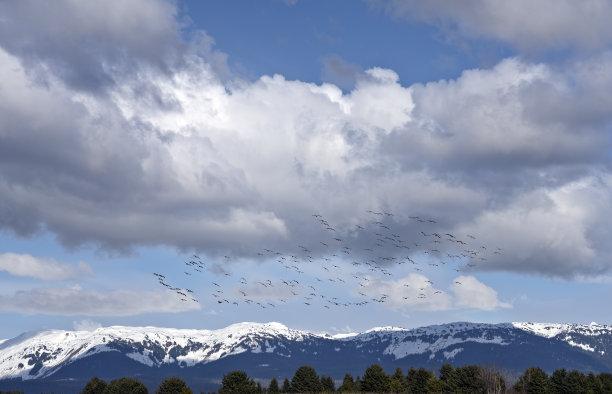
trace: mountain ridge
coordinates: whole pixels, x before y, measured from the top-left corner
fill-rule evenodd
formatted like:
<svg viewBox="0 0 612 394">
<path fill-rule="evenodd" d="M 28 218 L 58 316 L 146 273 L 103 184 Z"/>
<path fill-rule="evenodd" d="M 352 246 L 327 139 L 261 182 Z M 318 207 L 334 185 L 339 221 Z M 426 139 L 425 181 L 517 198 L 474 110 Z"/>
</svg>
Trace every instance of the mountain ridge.
<svg viewBox="0 0 612 394">
<path fill-rule="evenodd" d="M 519 371 L 531 365 L 539 365 L 546 370 L 561 368 L 595 371 L 612 370 L 612 326 L 596 324 L 570 324 L 519 322 L 497 324 L 458 322 L 407 329 L 399 327 L 375 327 L 360 333 L 342 334 L 317 333 L 292 329 L 281 323 L 241 322 L 216 330 L 183 329 L 152 327 L 109 326 L 90 331 L 48 330 L 27 332 L 0 343 L 0 383 L 46 382 L 47 386 L 62 379 L 81 381 L 96 374 L 109 378 L 121 373 L 125 376 L 137 375 L 150 380 L 163 373 L 183 375 L 214 380 L 233 369 L 243 369 L 255 377 L 289 377 L 299 365 L 309 364 L 327 374 L 341 378 L 344 372 L 359 374 L 369 365 L 379 363 L 385 368 L 423 366 L 435 370 L 447 362 L 454 365 L 491 364 L 510 370 Z"/>
</svg>

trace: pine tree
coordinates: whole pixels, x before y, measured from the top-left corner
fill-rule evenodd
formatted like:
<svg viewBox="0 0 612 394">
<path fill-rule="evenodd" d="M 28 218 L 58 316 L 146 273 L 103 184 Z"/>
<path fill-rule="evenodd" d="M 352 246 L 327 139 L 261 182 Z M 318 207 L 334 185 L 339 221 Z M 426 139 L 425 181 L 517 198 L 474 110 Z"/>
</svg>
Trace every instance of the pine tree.
<svg viewBox="0 0 612 394">
<path fill-rule="evenodd" d="M 586 376 L 582 373 L 576 370 L 571 370 L 567 375 L 565 382 L 565 386 L 568 391 L 575 394 L 587 394 L 587 380 Z"/>
<path fill-rule="evenodd" d="M 389 378 L 382 368 L 382 367 L 376 364 L 374 364 L 367 368 L 363 376 L 361 383 L 361 391 L 370 392 L 382 392 L 387 391 L 390 383 Z"/>
<path fill-rule="evenodd" d="M 393 379 L 392 379 L 389 385 L 388 390 L 393 393 L 400 393 L 405 391 L 404 387 L 402 383 L 399 379 L 395 378 Z"/>
<path fill-rule="evenodd" d="M 587 375 L 587 388 L 588 392 L 595 394 L 599 394 L 603 393 L 603 388 L 602 383 L 598 376 L 593 374 L 592 372 Z"/>
<path fill-rule="evenodd" d="M 440 379 L 444 386 L 444 391 L 449 392 L 455 392 L 457 389 L 456 379 L 455 375 L 455 371 L 451 364 L 447 363 L 440 368 Z"/>
<path fill-rule="evenodd" d="M 282 393 L 287 393 L 291 392 L 291 386 L 288 378 L 285 378 L 283 382 L 283 384 L 281 390 Z"/>
<path fill-rule="evenodd" d="M 600 381 L 602 389 L 602 392 L 608 393 L 612 393 L 612 373 L 603 372 L 598 375 L 597 376 L 599 381 Z"/>
<path fill-rule="evenodd" d="M 322 386 L 318 376 L 313 368 L 309 366 L 303 366 L 297 369 L 291 381 L 291 388 L 293 392 L 318 392 L 322 390 Z"/>
<path fill-rule="evenodd" d="M 321 379 L 322 391 L 325 392 L 335 392 L 335 385 L 333 379 L 329 376 L 322 376 Z"/>
<path fill-rule="evenodd" d="M 542 369 L 535 367 L 529 367 L 519 378 L 519 379 L 514 386 L 514 390 L 521 392 L 534 393 L 545 393 L 549 392 L 551 387 L 548 375 Z"/>
<path fill-rule="evenodd" d="M 276 378 L 272 378 L 272 379 L 270 382 L 267 392 L 271 394 L 276 394 L 280 392 L 278 382 Z"/>
<path fill-rule="evenodd" d="M 401 391 L 405 391 L 407 387 L 406 380 L 406 378 L 403 373 L 401 369 L 402 368 L 396 368 L 395 372 L 390 377 L 392 382 L 397 380 L 398 381 L 399 381 L 402 386 L 403 390 Z"/>
<path fill-rule="evenodd" d="M 480 380 L 481 382 L 481 370 L 479 366 L 473 365 L 467 365 L 469 366 L 457 367 L 455 370 L 455 379 L 456 389 L 460 391 L 466 391 L 471 392 L 480 391 L 481 389 Z"/>
<path fill-rule="evenodd" d="M 426 384 L 426 392 L 429 393 L 438 393 L 449 392 L 445 390 L 445 385 L 442 380 L 434 376 L 433 376 L 428 379 L 428 380 Z"/>
<path fill-rule="evenodd" d="M 222 382 L 222 386 L 219 390 L 219 393 L 224 394 L 254 393 L 258 392 L 256 384 L 253 379 L 250 379 L 245 371 L 236 370 L 230 372 L 226 375 L 223 376 Z"/>
<path fill-rule="evenodd" d="M 344 378 L 342 384 L 339 388 L 338 391 L 343 392 L 352 392 L 356 391 L 354 382 L 353 377 L 349 374 L 347 373 Z"/>
<path fill-rule="evenodd" d="M 554 392 L 560 394 L 568 393 L 565 385 L 566 383 L 565 381 L 567 377 L 567 372 L 565 368 L 561 368 L 563 369 L 558 369 L 554 371 L 550 379 L 550 389 Z"/>
<path fill-rule="evenodd" d="M 426 392 L 426 386 L 429 379 L 433 377 L 433 373 L 423 368 L 415 370 L 412 366 L 408 372 L 407 379 L 407 386 L 409 391 L 415 393 L 421 393 Z"/>
<path fill-rule="evenodd" d="M 81 394 L 99 394 L 103 393 L 107 385 L 107 383 L 103 380 L 99 379 L 98 377 L 94 377 L 88 382 L 82 391 Z"/>
<path fill-rule="evenodd" d="M 121 377 L 123 378 L 113 380 L 107 385 L 104 391 L 104 394 L 148 394 L 148 390 L 144 384 L 137 380 L 132 378 L 126 377 Z"/>
<path fill-rule="evenodd" d="M 160 385 L 156 390 L 156 394 L 178 394 L 192 392 L 190 388 L 187 385 L 185 381 L 176 376 L 174 377 L 168 378 L 162 381 Z"/>
</svg>

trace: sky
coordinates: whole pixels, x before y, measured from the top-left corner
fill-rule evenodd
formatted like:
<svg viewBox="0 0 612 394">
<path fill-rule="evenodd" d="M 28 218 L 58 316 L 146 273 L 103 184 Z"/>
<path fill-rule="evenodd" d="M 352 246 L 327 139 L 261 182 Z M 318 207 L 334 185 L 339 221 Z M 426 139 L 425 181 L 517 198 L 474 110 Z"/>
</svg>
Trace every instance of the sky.
<svg viewBox="0 0 612 394">
<path fill-rule="evenodd" d="M 250 1 L 190 1 L 138 0 L 25 2 L 0 2 L 0 330 L 0 340 L 28 331 L 53 328 L 87 330 L 113 325 L 214 329 L 244 321 L 278 321 L 292 328 L 337 334 L 390 325 L 408 328 L 459 321 L 490 322 L 526 321 L 612 324 L 606 301 L 612 298 L 612 223 L 612 110 L 612 4 L 603 0 L 520 0 L 509 2 L 486 0 Z"/>
</svg>

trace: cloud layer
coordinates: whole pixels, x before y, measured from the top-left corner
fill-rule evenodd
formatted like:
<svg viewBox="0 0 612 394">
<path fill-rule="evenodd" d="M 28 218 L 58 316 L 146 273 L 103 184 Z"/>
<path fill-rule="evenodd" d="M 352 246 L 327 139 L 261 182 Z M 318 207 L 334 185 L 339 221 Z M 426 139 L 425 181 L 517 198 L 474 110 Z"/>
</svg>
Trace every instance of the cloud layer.
<svg viewBox="0 0 612 394">
<path fill-rule="evenodd" d="M 377 280 L 373 277 L 361 291 L 369 295 L 376 295 L 376 299 L 383 296 L 385 302 L 395 309 L 408 308 L 416 310 L 437 311 L 444 311 L 467 308 L 468 309 L 493 310 L 513 307 L 510 303 L 500 301 L 495 290 L 471 276 L 462 275 L 453 280 L 448 292 L 436 287 L 434 283 L 422 274 L 411 274 L 406 277 L 388 281 Z"/>
<path fill-rule="evenodd" d="M 386 7 L 391 14 L 415 20 L 422 20 L 468 37 L 479 37 L 504 41 L 522 50 L 531 51 L 573 49 L 593 51 L 605 48 L 612 43 L 612 34 L 608 22 L 612 16 L 612 4 L 604 0 L 589 0 L 577 2 L 570 0 L 542 0 L 538 1 L 520 0 L 509 2 L 501 2 L 490 0 L 470 0 L 458 2 L 450 0 L 436 0 L 424 2 L 416 0 L 393 0 L 389 3 L 372 0 L 371 4 Z"/>
<path fill-rule="evenodd" d="M 49 230 L 66 246 L 90 245 L 109 250 L 127 250 L 136 245 L 169 245 L 216 255 L 228 253 L 250 257 L 265 246 L 291 252 L 301 243 L 318 244 L 322 229 L 310 218 L 313 213 L 322 213 L 348 245 L 358 246 L 363 236 L 354 225 L 372 226 L 368 210 L 385 210 L 395 213 L 390 225 L 408 242 L 415 243 L 421 235 L 408 216 L 425 215 L 438 220 L 429 230 L 478 235 L 478 240 L 505 250 L 478 269 L 515 271 L 559 276 L 596 275 L 609 270 L 612 253 L 607 240 L 611 186 L 609 153 L 612 95 L 612 55 L 607 52 L 555 67 L 510 57 L 489 70 L 466 70 L 458 79 L 405 87 L 393 70 L 374 68 L 355 75 L 355 87 L 346 94 L 335 85 L 288 81 L 282 75 L 264 76 L 252 83 L 227 77 L 223 54 L 214 51 L 211 39 L 202 32 L 189 42 L 182 42 L 176 8 L 169 2 L 147 2 L 147 7 L 111 1 L 111 13 L 89 3 L 55 2 L 51 10 L 34 9 L 31 2 L 3 3 L 0 40 L 0 118 L 0 228 L 25 236 Z M 535 35 L 534 45 L 548 45 L 546 38 L 571 5 L 567 3 L 547 30 Z M 502 33 L 488 32 L 477 20 L 469 22 L 477 34 L 498 34 L 502 39 L 515 40 L 512 25 Z M 434 18 L 443 3 L 434 2 L 419 11 L 421 18 Z M 481 13 L 469 13 L 474 19 L 495 12 L 487 5 Z M 72 25 L 83 15 L 93 23 Z M 418 7 L 409 1 L 397 7 Z M 65 38 L 68 33 L 87 40 Z"/>
<path fill-rule="evenodd" d="M 18 312 L 24 314 L 38 314 L 72 316 L 80 315 L 91 316 L 128 316 L 146 313 L 175 313 L 200 309 L 199 304 L 192 302 L 183 302 L 173 293 L 169 291 L 141 291 L 117 290 L 105 292 L 86 290 L 77 286 L 70 288 L 42 288 L 20 291 L 11 296 L 0 295 L 0 312 Z M 92 324 L 78 323 L 81 329 Z"/>
<path fill-rule="evenodd" d="M 93 271 L 87 263 L 83 262 L 78 262 L 76 266 L 58 262 L 51 258 L 39 258 L 26 254 L 4 253 L 0 255 L 0 271 L 5 271 L 12 275 L 19 276 L 30 277 L 45 280 L 63 280 L 78 279 L 87 276 L 93 275 Z"/>
</svg>

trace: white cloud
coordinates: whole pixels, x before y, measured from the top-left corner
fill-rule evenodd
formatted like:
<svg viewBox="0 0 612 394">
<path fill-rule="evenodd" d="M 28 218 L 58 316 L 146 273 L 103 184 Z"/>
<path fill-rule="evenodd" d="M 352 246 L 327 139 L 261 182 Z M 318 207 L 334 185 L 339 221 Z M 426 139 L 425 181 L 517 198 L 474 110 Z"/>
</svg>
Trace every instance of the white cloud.
<svg viewBox="0 0 612 394">
<path fill-rule="evenodd" d="M 510 308 L 511 304 L 499 300 L 496 291 L 471 276 L 461 276 L 454 279 L 450 287 L 450 293 L 439 288 L 425 276 L 420 274 L 410 274 L 409 276 L 395 280 L 384 280 L 372 278 L 367 282 L 367 286 L 362 288 L 364 293 L 371 297 L 378 298 L 385 296 L 385 303 L 395 309 L 409 309 L 433 311 L 441 311 L 468 308 L 487 310 L 493 310 L 501 308 Z M 356 292 L 353 296 L 359 296 Z"/>
<path fill-rule="evenodd" d="M 303 240 L 319 245 L 322 229 L 309 215 L 321 212 L 355 251 L 365 235 L 354 230 L 356 224 L 373 225 L 367 210 L 391 210 L 395 215 L 389 222 L 410 245 L 419 242 L 419 227 L 407 217 L 415 214 L 438 218 L 435 230 L 476 231 L 488 245 L 503 247 L 509 253 L 485 266 L 491 269 L 569 276 L 579 274 L 594 275 L 610 269 L 612 250 L 604 243 L 609 231 L 605 216 L 589 208 L 593 204 L 604 211 L 611 192 L 608 186 L 612 92 L 612 54 L 606 53 L 556 67 L 511 58 L 488 70 L 466 70 L 458 79 L 405 87 L 392 69 L 372 68 L 357 76 L 354 90 L 344 94 L 337 86 L 286 80 L 282 75 L 264 76 L 253 82 L 222 79 L 224 57 L 214 51 L 211 37 L 199 36 L 199 47 L 180 41 L 173 3 L 154 2 L 152 12 L 124 14 L 126 5 L 111 3 L 121 15 L 112 20 L 113 13 L 96 13 L 97 6 L 58 2 L 53 6 L 66 12 L 49 12 L 42 26 L 25 22 L 41 19 L 27 2 L 22 6 L 3 6 L 20 23 L 11 40 L 0 41 L 0 80 L 6 88 L 0 91 L 0 196 L 0 226 L 24 237 L 45 229 L 66 246 L 93 245 L 104 249 L 124 251 L 139 245 L 168 245 L 220 255 L 228 253 L 250 258 L 264 246 L 290 252 Z M 75 20 L 80 35 L 109 44 L 87 57 L 78 42 L 65 42 L 71 15 L 93 15 L 92 25 Z M 119 59 L 113 48 L 141 25 L 143 38 L 128 38 Z M 97 75 L 89 74 L 91 63 L 107 65 Z M 525 219 L 536 233 L 530 235 L 515 218 Z M 170 64 L 163 52 L 174 47 L 175 62 Z M 67 76 L 62 65 L 73 65 L 78 75 Z M 545 222 L 554 223 L 556 233 L 544 234 Z M 386 248 L 385 254 L 397 255 L 398 250 Z M 48 33 L 50 46 L 40 37 Z M 51 27 L 62 26 L 56 35 Z M 415 246 L 411 254 L 424 251 Z"/>
<path fill-rule="evenodd" d="M 199 303 L 182 301 L 171 291 L 151 291 L 117 290 L 103 292 L 88 290 L 76 286 L 71 288 L 41 288 L 19 291 L 12 296 L 0 295 L 0 312 L 16 312 L 24 314 L 38 314 L 72 316 L 78 315 L 93 316 L 128 316 L 145 313 L 177 313 L 192 310 L 200 310 Z"/>
<path fill-rule="evenodd" d="M 76 89 L 100 91 L 117 83 L 118 70 L 122 73 L 137 73 L 139 59 L 146 59 L 148 65 L 167 73 L 184 48 L 180 40 L 176 5 L 169 1 L 149 1 L 139 0 L 127 2 L 116 0 L 110 0 L 103 3 L 60 0 L 50 4 L 27 0 L 16 3 L 0 3 L 0 13 L 4 16 L 0 24 L 0 45 L 10 52 L 18 56 L 44 81 L 51 73 Z"/>
<path fill-rule="evenodd" d="M 596 174 L 556 187 L 538 189 L 520 196 L 502 209 L 484 211 L 471 222 L 457 231 L 480 234 L 479 243 L 502 249 L 501 253 L 479 263 L 479 269 L 494 270 L 512 266 L 515 271 L 530 272 L 540 272 L 550 275 L 570 277 L 580 274 L 598 276 L 610 268 L 602 256 L 609 256 L 612 252 L 608 238 L 603 234 L 611 232 L 612 228 L 606 219 L 612 212 L 612 177 L 608 174 Z M 498 237 L 501 232 L 504 236 Z"/>
<path fill-rule="evenodd" d="M 498 299 L 497 292 L 471 276 L 460 276 L 456 278 L 451 286 L 451 290 L 455 297 L 454 304 L 456 308 L 469 308 L 485 310 L 493 310 L 501 308 L 510 308 L 513 306 L 509 303 L 503 302 Z"/>
<path fill-rule="evenodd" d="M 5 271 L 12 275 L 30 277 L 46 280 L 67 280 L 80 278 L 84 276 L 89 276 L 93 275 L 93 271 L 87 263 L 80 261 L 75 265 L 68 264 L 59 262 L 51 258 L 39 258 L 26 254 L 4 253 L 0 255 L 0 271 Z"/>
<path fill-rule="evenodd" d="M 392 15 L 404 17 L 413 20 L 422 20 L 468 37 L 481 37 L 500 40 L 526 51 L 567 49 L 598 50 L 604 48 L 612 43 L 612 32 L 609 26 L 609 21 L 612 17 L 612 4 L 605 0 L 587 0 L 583 1 L 563 0 L 543 0 L 535 1 L 525 0 L 505 1 L 483 0 L 468 0 L 464 1 L 442 0 L 425 1 L 413 0 L 393 0 L 389 3 L 373 0 L 370 4 L 384 5 Z"/>
</svg>

